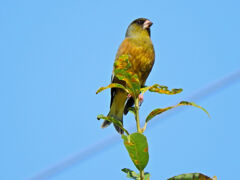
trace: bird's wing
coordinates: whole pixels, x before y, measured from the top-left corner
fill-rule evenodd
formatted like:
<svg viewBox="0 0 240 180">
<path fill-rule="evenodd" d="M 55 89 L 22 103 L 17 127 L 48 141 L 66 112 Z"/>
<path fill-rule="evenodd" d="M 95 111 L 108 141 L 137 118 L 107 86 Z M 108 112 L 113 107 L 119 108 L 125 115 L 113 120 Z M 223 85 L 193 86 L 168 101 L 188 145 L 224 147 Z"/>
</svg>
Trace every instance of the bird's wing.
<svg viewBox="0 0 240 180">
<path fill-rule="evenodd" d="M 130 57 L 132 53 L 133 49 L 136 49 L 136 45 L 128 38 L 125 38 L 123 42 L 121 44 L 116 55 L 115 61 L 116 60 L 122 55 L 128 55 Z M 114 72 L 111 77 L 111 82 L 114 83 L 118 83 L 124 85 L 125 85 L 125 83 L 114 76 Z M 113 100 L 116 94 L 116 90 L 118 89 L 115 88 L 111 88 L 111 98 L 110 107 L 111 107 Z"/>
<path fill-rule="evenodd" d="M 129 38 L 125 38 L 121 44 L 116 55 L 115 61 L 116 60 L 122 55 L 128 55 L 130 59 L 134 54 L 138 54 L 139 46 L 137 46 L 135 42 Z"/>
<path fill-rule="evenodd" d="M 139 75 L 139 79 L 142 87 L 145 83 L 146 79 L 150 72 L 152 68 L 154 61 L 155 58 L 154 51 L 152 44 L 148 47 L 147 44 L 142 44 L 142 42 L 141 41 L 137 41 L 133 39 L 129 38 L 125 38 L 118 50 L 115 60 L 116 60 L 122 55 L 128 55 L 129 57 L 129 61 L 131 62 L 132 66 L 132 70 Z M 125 114 L 129 113 L 128 112 L 128 108 L 134 105 L 134 100 L 131 98 L 129 98 L 125 106 L 124 113 Z M 117 83 L 121 83 L 119 84 L 125 85 L 123 81 L 119 81 L 113 74 L 112 78 L 112 82 Z M 116 88 L 112 88 L 111 91 L 111 105 L 116 93 Z M 144 69 L 141 68 L 144 67 Z"/>
<path fill-rule="evenodd" d="M 113 99 L 114 97 L 116 92 L 116 88 L 111 88 L 111 96 L 110 107 L 110 109 L 113 101 Z M 111 80 L 112 84 L 113 83 L 114 75 L 114 73 L 112 73 Z"/>
</svg>

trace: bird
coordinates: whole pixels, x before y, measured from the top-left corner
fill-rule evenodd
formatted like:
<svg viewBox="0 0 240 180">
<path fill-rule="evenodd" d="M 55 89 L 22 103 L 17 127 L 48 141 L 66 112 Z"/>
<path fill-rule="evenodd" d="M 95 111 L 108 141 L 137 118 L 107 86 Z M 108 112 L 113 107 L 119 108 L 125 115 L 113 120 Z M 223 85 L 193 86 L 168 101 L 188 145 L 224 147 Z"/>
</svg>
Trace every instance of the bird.
<svg viewBox="0 0 240 180">
<path fill-rule="evenodd" d="M 126 31 L 125 38 L 120 45 L 116 54 L 115 61 L 122 55 L 127 55 L 131 64 L 131 69 L 130 69 L 133 73 L 138 75 L 139 81 L 142 88 L 145 84 L 146 80 L 150 73 L 154 64 L 155 58 L 155 53 L 151 37 L 150 27 L 154 24 L 147 18 L 138 18 L 131 22 Z M 131 96 L 130 99 L 128 95 L 124 90 L 117 88 L 111 88 L 111 93 L 110 110 L 107 116 L 112 117 L 119 121 L 123 124 L 123 114 L 128 114 L 128 108 L 134 106 L 134 100 Z M 121 84 L 125 86 L 124 82 L 120 80 L 113 74 L 111 79 L 112 83 L 117 83 Z M 101 127 L 104 128 L 110 125 L 112 122 L 105 120 Z M 114 126 L 118 133 L 122 134 L 124 133 L 122 129 L 115 125 Z"/>
</svg>

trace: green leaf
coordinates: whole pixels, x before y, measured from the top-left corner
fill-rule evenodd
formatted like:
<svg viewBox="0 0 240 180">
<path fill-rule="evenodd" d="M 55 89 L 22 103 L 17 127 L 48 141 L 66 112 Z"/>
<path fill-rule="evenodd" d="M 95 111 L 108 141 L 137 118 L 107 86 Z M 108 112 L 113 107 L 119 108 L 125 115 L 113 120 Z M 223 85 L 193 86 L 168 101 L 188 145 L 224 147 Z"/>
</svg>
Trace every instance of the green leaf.
<svg viewBox="0 0 240 180">
<path fill-rule="evenodd" d="M 137 173 L 127 168 L 125 168 L 121 170 L 127 174 L 127 178 L 128 177 L 135 180 L 140 180 L 140 174 Z M 145 174 L 144 172 L 144 180 L 150 180 L 150 174 L 146 172 Z"/>
<path fill-rule="evenodd" d="M 134 107 L 130 107 L 128 108 L 129 112 L 133 113 L 135 116 L 136 111 Z"/>
<path fill-rule="evenodd" d="M 193 102 L 181 101 L 180 103 L 174 106 L 172 106 L 164 108 L 158 108 L 154 110 L 150 113 L 149 114 L 146 119 L 145 121 L 146 123 L 148 122 L 154 117 L 164 112 L 173 108 L 175 108 L 179 106 L 188 105 L 196 107 L 201 109 L 210 117 L 209 113 L 202 107 L 198 105 L 197 105 L 194 103 Z"/>
<path fill-rule="evenodd" d="M 129 93 L 128 89 L 123 86 L 123 85 L 116 83 L 112 83 L 108 85 L 109 86 L 99 88 L 96 93 L 97 94 L 102 91 L 109 88 L 118 88 L 122 89 L 128 93 Z"/>
<path fill-rule="evenodd" d="M 125 168 L 121 170 L 127 174 L 127 177 L 137 180 L 140 179 L 140 175 L 132 170 L 128 169 L 129 168 Z"/>
<path fill-rule="evenodd" d="M 150 180 L 150 174 L 146 172 L 145 174 L 144 172 L 144 180 Z"/>
<path fill-rule="evenodd" d="M 126 87 L 133 98 L 137 98 L 140 93 L 140 84 L 138 76 L 132 71 L 131 70 L 131 64 L 128 58 L 129 58 L 128 55 L 122 55 L 115 61 L 114 66 L 114 75 L 120 80 L 125 82 L 126 83 Z"/>
<path fill-rule="evenodd" d="M 102 115 L 98 115 L 97 118 L 98 120 L 103 119 L 109 121 L 113 123 L 120 128 L 128 135 L 129 135 L 128 131 L 124 128 L 121 122 L 122 121 L 117 120 L 114 118 L 109 116 L 105 116 L 101 114 Z"/>
<path fill-rule="evenodd" d="M 139 171 L 143 170 L 146 166 L 148 162 L 149 158 L 148 149 L 148 145 L 146 137 L 143 134 L 139 133 L 134 133 L 128 136 L 122 135 L 122 139 L 124 140 L 124 144 L 128 152 L 131 159 Z"/>
<path fill-rule="evenodd" d="M 163 108 L 159 108 L 155 109 L 151 112 L 150 112 L 145 121 L 146 123 L 150 121 L 151 119 L 160 114 L 166 111 L 175 107 L 176 106 L 170 106 L 172 107 Z"/>
<path fill-rule="evenodd" d="M 129 57 L 128 55 L 124 55 L 124 54 L 120 56 L 114 63 L 114 67 L 117 69 L 129 70 L 131 67 L 131 63 L 129 61 Z"/>
<path fill-rule="evenodd" d="M 172 95 L 180 93 L 184 90 L 180 89 L 175 89 L 169 90 L 167 86 L 163 86 L 158 84 L 154 84 L 153 86 L 149 86 L 141 88 L 141 92 L 144 93 L 149 90 L 151 92 L 156 92 L 162 94 Z"/>
<path fill-rule="evenodd" d="M 105 87 L 100 87 L 96 93 L 97 94 L 102 91 L 109 88 L 118 88 L 122 89 L 132 96 L 133 98 L 137 98 L 140 93 L 140 82 L 138 76 L 132 71 L 131 70 L 131 64 L 128 58 L 128 55 L 122 55 L 115 61 L 114 66 L 114 75 L 121 81 L 118 83 L 113 83 Z"/>
<path fill-rule="evenodd" d="M 186 174 L 183 174 L 176 176 L 173 177 L 168 179 L 169 180 L 217 180 L 217 178 L 215 177 L 211 178 L 207 176 L 200 173 L 190 173 Z"/>
<path fill-rule="evenodd" d="M 207 110 L 202 107 L 198 105 L 193 102 L 182 101 L 178 104 L 183 105 L 188 105 L 193 106 L 199 108 L 205 112 L 209 117 L 210 119 L 210 115 L 207 111 Z"/>
</svg>

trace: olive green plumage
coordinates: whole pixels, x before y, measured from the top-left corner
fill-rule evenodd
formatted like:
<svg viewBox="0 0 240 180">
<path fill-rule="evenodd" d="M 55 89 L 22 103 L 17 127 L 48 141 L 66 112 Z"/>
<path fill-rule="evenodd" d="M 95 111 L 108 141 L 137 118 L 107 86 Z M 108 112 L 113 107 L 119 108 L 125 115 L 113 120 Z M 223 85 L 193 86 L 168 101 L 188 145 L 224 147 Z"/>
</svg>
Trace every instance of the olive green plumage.
<svg viewBox="0 0 240 180">
<path fill-rule="evenodd" d="M 153 24 L 148 19 L 140 18 L 133 21 L 128 27 L 125 38 L 121 44 L 116 55 L 115 61 L 122 55 L 129 55 L 129 60 L 131 64 L 131 70 L 138 75 L 141 86 L 144 86 L 147 78 L 154 64 L 155 56 L 153 45 L 150 36 L 150 26 Z M 132 98 L 128 99 L 127 104 L 126 102 L 128 94 L 124 91 L 116 88 L 111 88 L 111 97 L 110 110 L 108 116 L 114 117 L 116 119 L 123 122 L 123 114 L 127 114 L 129 107 L 133 106 L 134 102 Z M 115 77 L 112 77 L 112 83 L 118 83 L 125 85 Z M 103 121 L 102 128 L 106 127 L 111 123 L 108 121 Z M 122 134 L 124 132 L 116 126 L 115 127 L 117 131 Z"/>
</svg>

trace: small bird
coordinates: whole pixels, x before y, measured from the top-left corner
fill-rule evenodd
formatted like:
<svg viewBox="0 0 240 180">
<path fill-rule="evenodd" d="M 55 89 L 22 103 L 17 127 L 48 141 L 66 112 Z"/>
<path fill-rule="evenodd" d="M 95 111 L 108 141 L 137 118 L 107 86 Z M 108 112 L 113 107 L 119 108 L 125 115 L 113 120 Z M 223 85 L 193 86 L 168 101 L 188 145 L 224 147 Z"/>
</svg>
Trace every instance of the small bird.
<svg viewBox="0 0 240 180">
<path fill-rule="evenodd" d="M 115 58 L 115 62 L 121 55 L 128 55 L 129 60 L 131 64 L 131 71 L 139 76 L 140 86 L 144 86 L 147 78 L 153 66 L 155 58 L 155 54 L 153 45 L 150 36 L 150 28 L 153 23 L 149 20 L 145 18 L 138 18 L 131 23 L 128 27 L 125 37 L 118 50 Z M 132 97 L 128 99 L 128 94 L 124 91 L 118 88 L 111 88 L 111 95 L 110 110 L 108 116 L 115 118 L 123 123 L 123 114 L 128 114 L 128 108 L 134 106 L 134 101 Z M 125 85 L 123 82 L 113 75 L 112 78 L 112 83 L 119 83 Z M 104 128 L 111 124 L 111 122 L 105 120 L 102 125 L 102 128 Z M 123 130 L 117 126 L 114 128 L 121 134 L 123 134 Z"/>
</svg>

